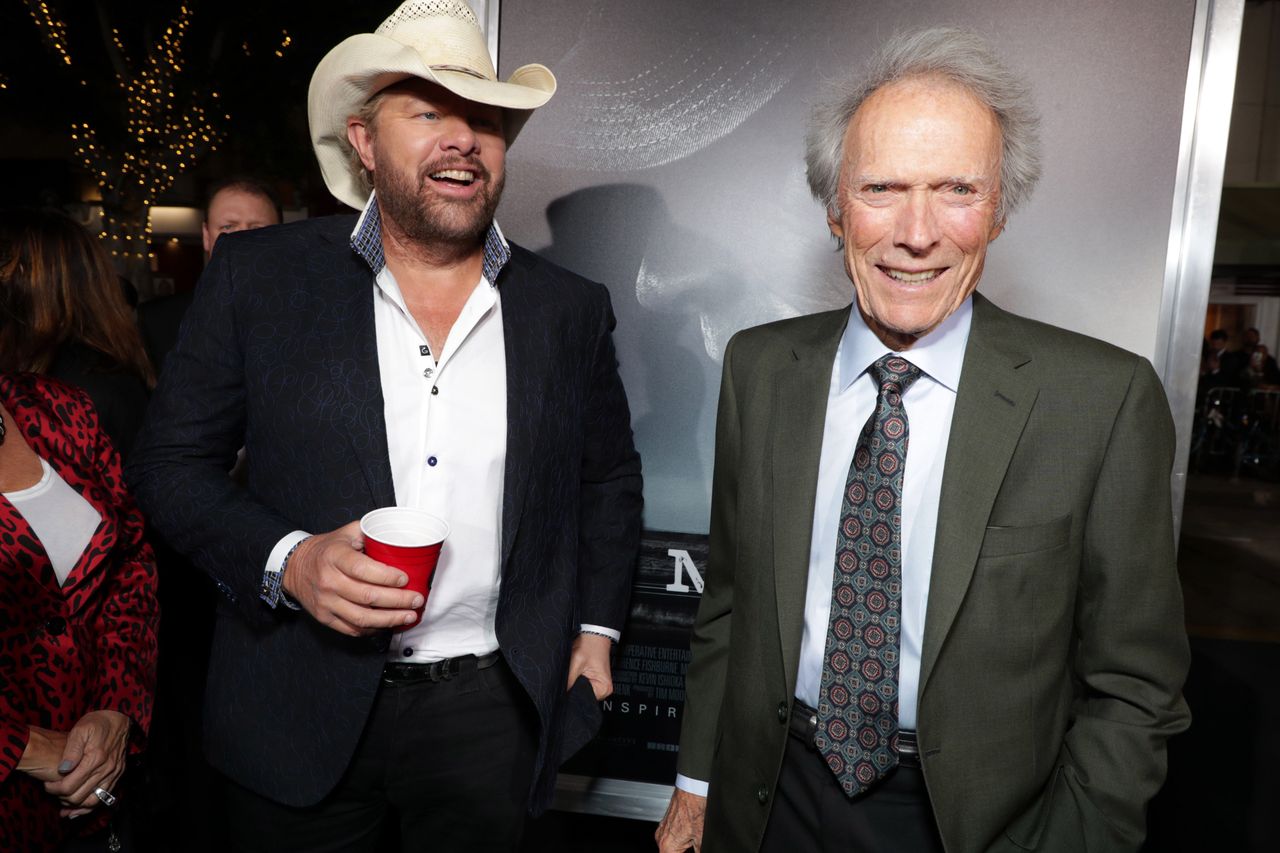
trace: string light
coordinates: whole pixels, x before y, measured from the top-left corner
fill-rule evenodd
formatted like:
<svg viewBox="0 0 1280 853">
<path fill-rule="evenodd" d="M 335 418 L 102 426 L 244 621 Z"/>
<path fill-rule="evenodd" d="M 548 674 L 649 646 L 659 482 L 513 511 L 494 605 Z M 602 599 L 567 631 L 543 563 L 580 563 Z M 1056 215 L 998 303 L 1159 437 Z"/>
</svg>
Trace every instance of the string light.
<svg viewBox="0 0 1280 853">
<path fill-rule="evenodd" d="M 149 251 L 150 237 L 149 208 L 171 187 L 175 179 L 220 144 L 224 136 L 220 122 L 231 118 L 223 109 L 215 115 L 207 112 L 194 92 L 189 100 L 177 98 L 177 79 L 184 67 L 183 44 L 194 12 L 185 2 L 140 63 L 129 62 L 118 30 L 111 29 L 111 42 L 125 71 L 115 73 L 115 83 L 125 107 L 123 145 L 113 148 L 100 143 L 95 127 L 88 121 L 72 122 L 71 136 L 76 156 L 98 185 L 104 202 L 104 230 L 102 235 L 112 256 L 126 264 L 155 257 Z M 44 40 L 67 65 L 73 65 L 67 42 L 67 27 L 47 0 L 24 0 Z M 209 98 L 216 101 L 218 94 L 212 91 Z"/>
<path fill-rule="evenodd" d="M 48 3 L 41 0 L 24 0 L 32 18 L 45 40 L 66 65 L 72 65 L 72 59 L 68 44 L 66 23 L 58 17 Z"/>
</svg>

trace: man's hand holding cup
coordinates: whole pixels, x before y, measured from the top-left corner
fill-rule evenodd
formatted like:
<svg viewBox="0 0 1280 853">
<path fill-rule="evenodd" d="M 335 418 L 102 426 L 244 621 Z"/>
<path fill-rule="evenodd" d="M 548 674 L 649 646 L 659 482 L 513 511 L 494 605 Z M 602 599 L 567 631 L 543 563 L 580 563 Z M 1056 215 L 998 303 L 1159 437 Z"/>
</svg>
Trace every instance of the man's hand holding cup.
<svg viewBox="0 0 1280 853">
<path fill-rule="evenodd" d="M 318 622 L 349 636 L 369 635 L 388 628 L 402 629 L 419 621 L 443 540 L 448 535 L 447 523 L 422 511 L 405 508 L 387 508 L 375 511 L 332 532 L 314 535 L 303 541 L 289 559 L 282 580 L 282 589 Z"/>
</svg>

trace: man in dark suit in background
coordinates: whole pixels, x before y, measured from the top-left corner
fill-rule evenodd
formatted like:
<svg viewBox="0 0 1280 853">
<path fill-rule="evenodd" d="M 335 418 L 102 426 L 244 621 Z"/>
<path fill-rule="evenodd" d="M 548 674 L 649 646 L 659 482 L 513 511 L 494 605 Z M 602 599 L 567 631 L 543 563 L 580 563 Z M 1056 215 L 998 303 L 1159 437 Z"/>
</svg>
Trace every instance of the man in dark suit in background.
<svg viewBox="0 0 1280 853">
<path fill-rule="evenodd" d="M 588 740 L 600 721 L 597 700 L 611 693 L 609 652 L 624 619 L 639 531 L 642 479 L 611 337 L 613 317 L 606 291 L 507 242 L 492 217 L 503 185 L 506 148 L 531 112 L 551 98 L 556 82 L 546 67 L 529 64 L 498 82 L 478 23 L 463 3 L 405 3 L 373 33 L 349 37 L 323 58 L 312 79 L 308 103 L 313 142 L 328 187 L 362 214 L 308 221 L 221 238 L 156 393 L 129 477 L 156 526 L 211 576 L 222 593 L 207 691 L 205 743 L 211 762 L 227 775 L 232 845 L 239 850 L 373 850 L 386 824 L 397 825 L 404 850 L 509 850 L 517 846 L 525 814 L 549 805 L 558 764 Z M 421 622 L 414 619 L 423 596 L 403 588 L 405 574 L 364 556 L 358 519 L 369 510 L 393 505 L 417 507 L 444 517 L 452 526 Z M 236 487 L 224 474 L 241 443 L 247 449 L 246 487 Z"/>
<path fill-rule="evenodd" d="M 274 191 L 265 181 L 249 176 L 237 176 L 218 181 L 209 189 L 202 226 L 202 244 L 207 262 L 219 237 L 226 234 L 278 224 L 282 221 L 282 211 Z M 148 301 L 138 306 L 138 321 L 148 355 L 157 374 L 161 371 L 164 361 L 176 342 L 181 322 L 193 299 L 193 291 L 188 290 Z"/>
<path fill-rule="evenodd" d="M 808 138 L 808 177 L 839 243 L 856 298 L 851 307 L 740 332 L 726 348 L 718 421 L 708 574 L 693 637 L 676 793 L 657 836 L 663 851 L 769 851 L 1105 851 L 1138 850 L 1145 832 L 1145 806 L 1165 777 L 1165 740 L 1188 724 L 1180 689 L 1189 661 L 1175 564 L 1169 475 L 1175 444 L 1169 409 L 1148 361 L 1093 339 L 1008 314 L 976 294 L 987 247 L 1031 191 L 1039 171 L 1036 120 L 1026 87 L 972 34 L 948 29 L 919 32 L 887 42 L 869 68 L 814 111 Z"/>
</svg>

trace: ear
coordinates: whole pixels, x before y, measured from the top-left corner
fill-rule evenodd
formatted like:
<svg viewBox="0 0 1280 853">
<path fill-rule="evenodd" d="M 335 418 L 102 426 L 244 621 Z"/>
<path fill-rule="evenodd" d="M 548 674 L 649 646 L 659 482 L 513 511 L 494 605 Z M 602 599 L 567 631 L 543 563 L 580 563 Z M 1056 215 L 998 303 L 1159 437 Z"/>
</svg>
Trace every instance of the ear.
<svg viewBox="0 0 1280 853">
<path fill-rule="evenodd" d="M 206 256 L 210 255 L 217 235 L 212 235 L 210 229 L 208 221 L 204 221 L 201 226 L 202 234 L 202 240 L 204 252 Z"/>
<path fill-rule="evenodd" d="M 845 239 L 843 225 L 838 215 L 838 212 L 831 207 L 827 207 L 827 223 L 831 234 L 839 241 L 843 242 Z"/>
<path fill-rule="evenodd" d="M 372 140 L 372 133 L 363 120 L 357 116 L 352 116 L 347 118 L 347 135 L 349 142 L 359 155 L 362 163 L 366 169 L 372 172 L 375 167 Z"/>
<path fill-rule="evenodd" d="M 1002 218 L 993 224 L 988 237 L 988 243 L 993 241 L 1003 232 L 1007 220 Z"/>
</svg>

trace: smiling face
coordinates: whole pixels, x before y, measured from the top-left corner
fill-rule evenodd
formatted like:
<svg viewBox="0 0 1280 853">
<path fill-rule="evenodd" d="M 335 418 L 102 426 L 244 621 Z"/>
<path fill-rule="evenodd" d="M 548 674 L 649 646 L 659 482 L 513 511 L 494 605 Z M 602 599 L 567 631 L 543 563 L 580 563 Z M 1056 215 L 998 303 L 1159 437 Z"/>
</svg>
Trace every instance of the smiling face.
<svg viewBox="0 0 1280 853">
<path fill-rule="evenodd" d="M 944 321 L 974 291 L 981 276 L 988 243 L 999 234 L 1004 224 L 996 219 L 1000 188 L 1001 132 L 994 113 L 959 84 L 937 77 L 917 77 L 893 83 L 873 93 L 856 112 L 843 138 L 844 157 L 838 191 L 839 211 L 827 214 L 832 233 L 844 241 L 845 270 L 854 284 L 859 308 L 870 329 L 889 347 L 902 352 Z"/>
<path fill-rule="evenodd" d="M 505 145 L 502 109 L 466 100 L 426 80 L 412 78 L 383 91 L 372 126 L 355 116 L 348 120 L 348 136 L 372 176 L 383 218 L 410 239 L 421 244 L 471 244 L 480 240 L 490 225 L 501 194 L 505 172 Z"/>
</svg>

